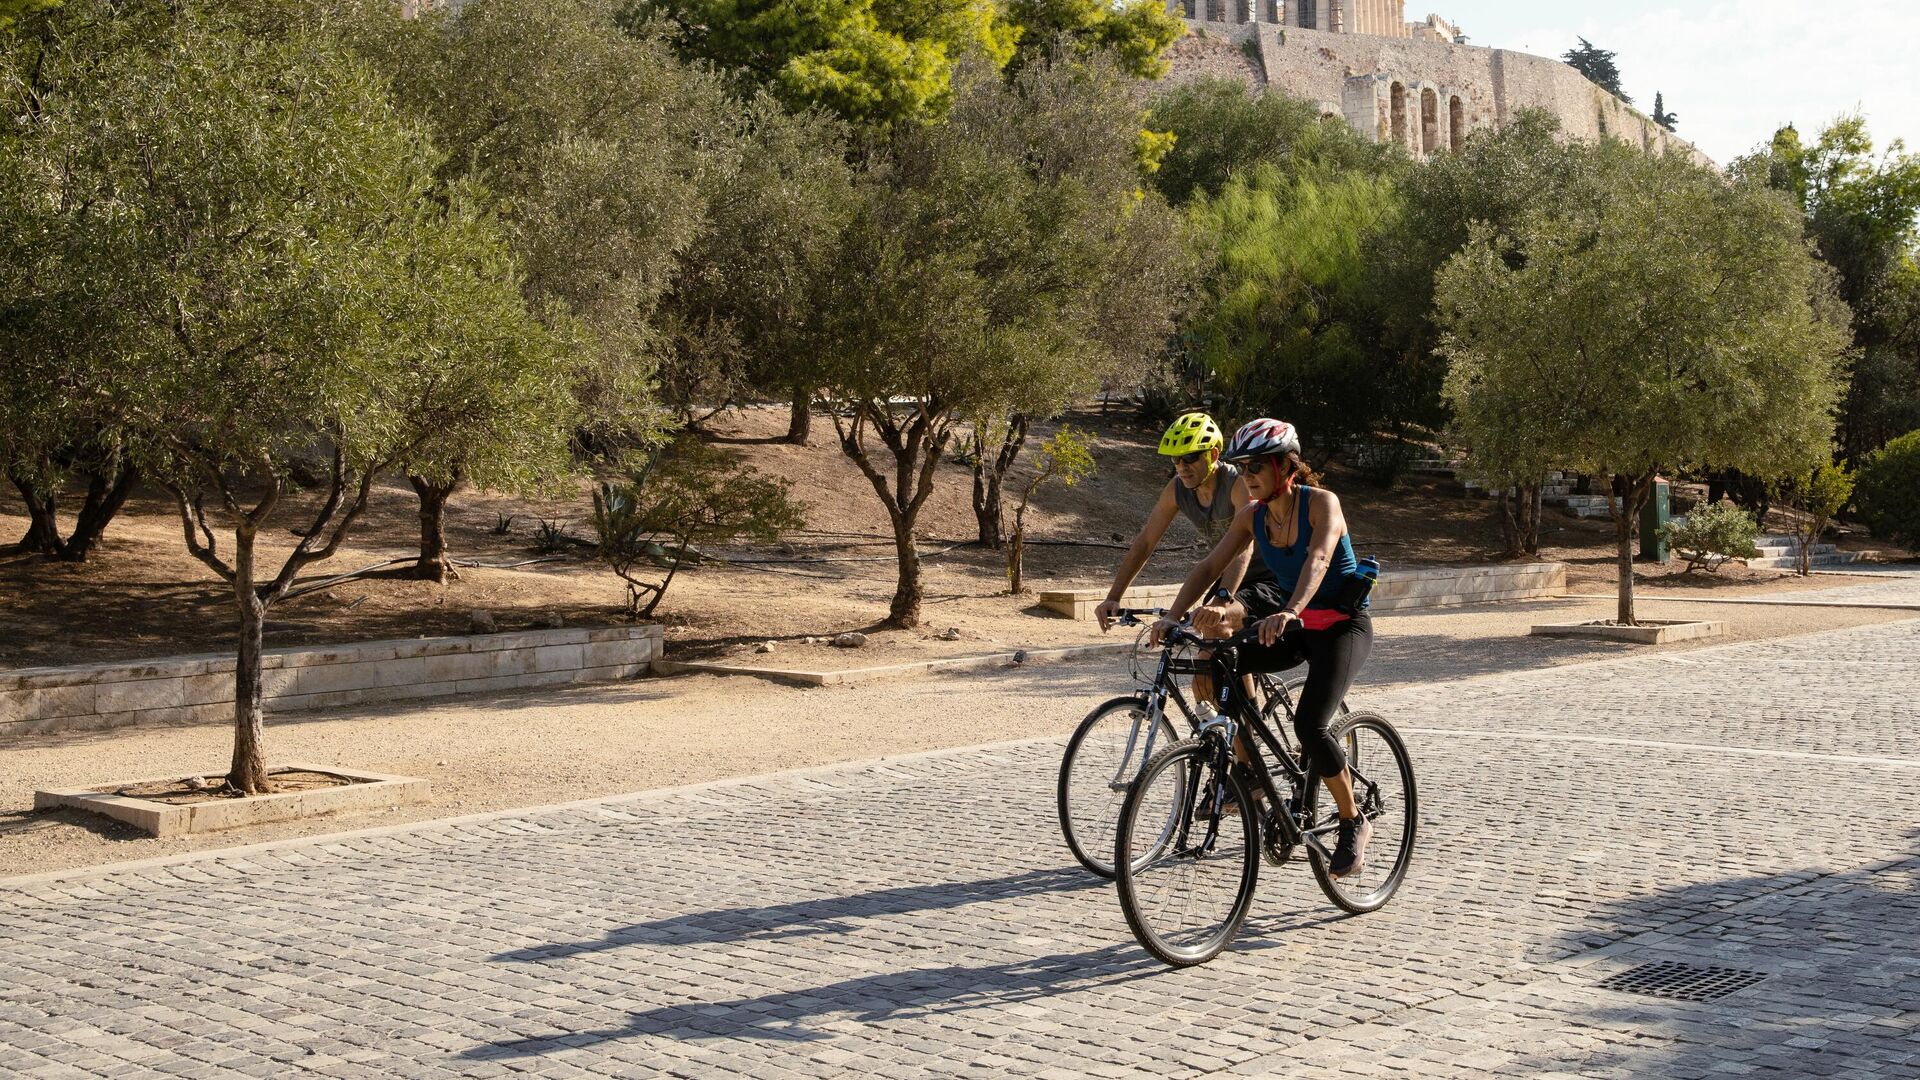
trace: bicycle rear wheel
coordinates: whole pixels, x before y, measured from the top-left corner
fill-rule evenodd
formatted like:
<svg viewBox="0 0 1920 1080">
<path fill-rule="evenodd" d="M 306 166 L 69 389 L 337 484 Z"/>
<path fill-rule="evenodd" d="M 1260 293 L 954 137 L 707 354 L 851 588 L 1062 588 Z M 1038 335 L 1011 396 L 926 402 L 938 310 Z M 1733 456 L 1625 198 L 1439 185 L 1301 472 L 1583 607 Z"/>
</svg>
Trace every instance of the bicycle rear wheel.
<svg viewBox="0 0 1920 1080">
<path fill-rule="evenodd" d="M 1105 879 L 1114 877 L 1112 858 L 1119 809 L 1134 778 L 1138 776 L 1151 754 L 1177 743 L 1179 735 L 1163 714 L 1151 729 L 1147 722 L 1147 705 L 1138 695 L 1109 700 L 1089 714 L 1071 736 L 1062 759 L 1057 788 L 1057 810 L 1062 832 L 1072 854 L 1087 870 Z"/>
<path fill-rule="evenodd" d="M 1153 956 L 1173 966 L 1189 966 L 1211 960 L 1230 941 L 1246 918 L 1255 890 L 1259 865 L 1259 827 L 1249 795 L 1228 766 L 1228 755 L 1212 740 L 1189 740 L 1157 753 L 1129 790 L 1119 816 L 1114 863 L 1121 907 L 1135 936 Z"/>
<path fill-rule="evenodd" d="M 1412 766 L 1402 740 L 1390 723 L 1376 713 L 1359 712 L 1335 719 L 1333 730 L 1349 759 L 1356 802 L 1374 829 L 1360 869 L 1336 880 L 1329 871 L 1328 860 L 1317 845 L 1308 845 L 1312 870 L 1322 890 L 1334 904 L 1351 913 L 1367 913 L 1383 907 L 1404 880 L 1415 844 L 1418 816 L 1417 792 Z M 1304 816 L 1310 829 L 1330 848 L 1337 832 L 1338 810 L 1317 777 L 1307 792 Z"/>
</svg>

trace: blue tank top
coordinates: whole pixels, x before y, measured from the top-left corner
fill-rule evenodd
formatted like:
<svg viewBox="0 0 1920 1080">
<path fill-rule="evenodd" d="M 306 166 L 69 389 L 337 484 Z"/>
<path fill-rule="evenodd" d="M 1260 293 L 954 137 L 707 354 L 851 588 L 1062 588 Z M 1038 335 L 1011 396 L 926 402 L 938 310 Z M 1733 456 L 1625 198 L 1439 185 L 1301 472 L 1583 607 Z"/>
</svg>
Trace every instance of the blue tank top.
<svg viewBox="0 0 1920 1080">
<path fill-rule="evenodd" d="M 1311 542 L 1311 523 L 1309 513 L 1309 485 L 1299 485 L 1296 535 L 1293 543 L 1285 547 L 1276 546 L 1269 539 L 1266 516 L 1268 507 L 1265 503 L 1255 508 L 1253 534 L 1257 552 L 1285 595 L 1290 597 L 1297 588 Z M 1339 541 L 1326 572 L 1307 607 L 1332 608 L 1346 579 L 1358 572 L 1350 535 L 1343 535 Z"/>
</svg>

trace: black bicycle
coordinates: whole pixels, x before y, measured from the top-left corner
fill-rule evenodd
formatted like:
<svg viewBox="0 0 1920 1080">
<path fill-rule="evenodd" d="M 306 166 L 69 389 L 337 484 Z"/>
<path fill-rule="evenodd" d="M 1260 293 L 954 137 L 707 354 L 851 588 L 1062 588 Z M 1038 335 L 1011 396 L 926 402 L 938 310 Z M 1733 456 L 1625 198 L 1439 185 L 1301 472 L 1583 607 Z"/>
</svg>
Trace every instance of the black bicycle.
<svg viewBox="0 0 1920 1080">
<path fill-rule="evenodd" d="M 1239 649 L 1253 640 L 1254 627 L 1219 641 L 1202 640 L 1185 624 L 1169 633 L 1167 653 L 1212 650 L 1202 662 L 1224 692 L 1224 707 L 1190 738 L 1156 750 L 1132 782 L 1119 809 L 1113 861 L 1121 906 L 1134 935 L 1150 953 L 1170 965 L 1187 966 L 1211 960 L 1229 943 L 1248 915 L 1262 859 L 1282 866 L 1303 849 L 1320 888 L 1339 907 L 1357 915 L 1382 908 L 1405 878 L 1418 829 L 1415 776 L 1402 739 L 1388 721 L 1372 712 L 1349 712 L 1335 719 L 1332 732 L 1347 754 L 1357 804 L 1374 829 L 1363 866 L 1339 879 L 1330 874 L 1331 836 L 1337 832 L 1338 814 L 1318 775 L 1298 756 L 1246 694 L 1234 674 Z M 1235 762 L 1235 743 L 1245 748 L 1247 763 Z"/>
<path fill-rule="evenodd" d="M 1085 717 L 1068 740 L 1058 774 L 1057 810 L 1063 837 L 1076 860 L 1089 871 L 1109 880 L 1115 874 L 1112 857 L 1119 813 L 1127 792 L 1154 753 L 1181 740 L 1173 717 L 1183 719 L 1188 736 L 1198 735 L 1201 726 L 1193 704 L 1184 695 L 1177 677 L 1211 670 L 1195 648 L 1170 641 L 1165 649 L 1146 650 L 1144 627 L 1132 660 L 1133 675 L 1142 689 L 1104 702 Z M 1305 678 L 1283 680 L 1266 673 L 1251 677 L 1261 712 L 1286 746 L 1295 701 Z M 1166 609 L 1123 609 L 1115 615 L 1118 626 L 1143 627 L 1143 620 L 1158 618 Z M 1155 656 L 1150 675 L 1141 658 Z"/>
</svg>

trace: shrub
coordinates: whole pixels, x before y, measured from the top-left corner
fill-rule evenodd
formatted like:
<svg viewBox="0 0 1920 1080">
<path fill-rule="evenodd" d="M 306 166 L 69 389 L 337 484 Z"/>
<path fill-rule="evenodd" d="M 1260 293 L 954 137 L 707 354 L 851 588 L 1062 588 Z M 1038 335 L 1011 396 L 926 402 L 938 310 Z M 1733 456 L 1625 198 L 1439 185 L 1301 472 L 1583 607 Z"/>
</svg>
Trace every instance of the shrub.
<svg viewBox="0 0 1920 1080">
<path fill-rule="evenodd" d="M 602 482 L 594 494 L 593 527 L 598 555 L 627 584 L 627 615 L 648 618 L 660 602 L 680 567 L 691 562 L 689 545 L 748 537 L 765 541 L 804 524 L 801 506 L 791 497 L 791 481 L 767 476 L 741 463 L 738 454 L 684 436 L 658 453 L 644 466 L 615 481 Z M 647 567 L 665 568 L 665 575 L 652 574 Z"/>
<path fill-rule="evenodd" d="M 1751 515 L 1728 502 L 1698 505 L 1684 520 L 1669 521 L 1663 528 L 1665 541 L 1688 563 L 1688 573 L 1705 566 L 1712 573 L 1733 558 L 1751 558 L 1758 555 L 1756 540 L 1760 532 L 1758 524 Z"/>
<path fill-rule="evenodd" d="M 1876 536 L 1911 544 L 1920 544 L 1920 430 L 1915 430 L 1890 442 L 1882 449 L 1866 457 L 1859 470 L 1855 496 L 1863 517 Z"/>
<path fill-rule="evenodd" d="M 1778 493 L 1781 500 L 1801 513 L 1790 530 L 1796 541 L 1797 570 L 1803 577 L 1811 574 L 1812 548 L 1832 520 L 1850 500 L 1856 483 L 1856 476 L 1842 466 L 1824 462 L 1808 473 L 1778 484 Z"/>
</svg>

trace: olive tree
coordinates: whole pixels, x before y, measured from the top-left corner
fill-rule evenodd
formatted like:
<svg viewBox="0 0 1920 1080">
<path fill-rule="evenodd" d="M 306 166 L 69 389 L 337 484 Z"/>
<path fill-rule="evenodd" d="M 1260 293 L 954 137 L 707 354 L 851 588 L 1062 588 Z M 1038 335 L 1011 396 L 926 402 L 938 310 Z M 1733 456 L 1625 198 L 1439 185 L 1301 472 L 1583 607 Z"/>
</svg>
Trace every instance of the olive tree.
<svg viewBox="0 0 1920 1080">
<path fill-rule="evenodd" d="M 885 156 L 868 171 L 861 205 L 843 234 L 833 272 L 823 278 L 814 310 L 818 384 L 825 388 L 842 451 L 861 469 L 889 514 L 900 573 L 887 620 L 900 627 L 918 623 L 921 594 L 915 527 L 958 421 L 1016 411 L 1043 414 L 1098 386 L 1103 374 L 1137 365 L 1165 339 L 1176 302 L 1179 257 L 1175 223 L 1161 201 L 1138 187 L 1138 111 L 1124 91 L 1127 84 L 1106 61 L 1029 65 L 1011 84 L 979 68 L 957 77 L 952 114 L 947 124 L 897 133 Z"/>
<path fill-rule="evenodd" d="M 301 570 L 338 552 L 383 473 L 472 456 L 497 441 L 511 448 L 495 468 L 500 479 L 522 481 L 564 460 L 568 374 L 549 335 L 526 311 L 516 271 L 495 225 L 460 191 L 436 190 L 430 143 L 397 121 L 379 79 L 319 31 L 266 37 L 238 32 L 215 9 L 181 8 L 174 20 L 103 71 L 96 93 L 62 101 L 73 195 L 103 208 L 87 246 L 88 315 L 119 328 L 104 391 L 118 398 L 144 465 L 174 493 L 187 550 L 231 586 L 237 615 L 236 737 L 228 784 L 247 794 L 269 789 L 262 744 L 261 652 L 266 614 L 293 589 Z M 268 526 L 290 512 L 298 516 L 297 541 L 282 544 Z M 304 493 L 296 477 L 312 472 L 317 457 L 320 481 Z"/>
<path fill-rule="evenodd" d="M 656 442 L 671 420 L 659 407 L 655 390 L 662 356 L 672 349 L 662 329 L 661 305 L 683 258 L 707 228 L 707 192 L 737 159 L 736 110 L 716 79 L 679 62 L 662 41 L 623 28 L 612 0 L 480 0 L 402 20 L 397 5 L 353 6 L 342 0 L 354 18 L 345 23 L 357 53 L 383 73 L 399 107 L 425 121 L 441 154 L 436 177 L 442 186 L 475 179 L 484 183 L 522 269 L 522 292 L 543 321 L 575 343 L 573 389 L 581 411 L 580 444 L 597 452 Z M 451 459 L 433 471 L 409 475 L 421 501 L 421 556 L 416 575 L 432 580 L 445 579 L 443 507 L 461 483 L 483 482 L 472 464 Z"/>
<path fill-rule="evenodd" d="M 1526 213 L 1505 231 L 1479 224 L 1465 248 L 1442 268 L 1436 289 L 1443 351 L 1451 361 L 1445 391 L 1478 468 L 1490 473 L 1555 465 L 1613 477 L 1617 493 L 1608 497 L 1618 549 L 1619 623 L 1634 623 L 1632 552 L 1637 519 L 1659 473 L 1713 466 L 1775 477 L 1804 471 L 1828 453 L 1847 342 L 1847 321 L 1828 274 L 1802 243 L 1797 215 L 1782 199 L 1751 185 L 1735 185 L 1676 156 L 1650 156 L 1619 143 L 1569 146 L 1566 153 L 1588 156 L 1595 198 Z"/>
</svg>

